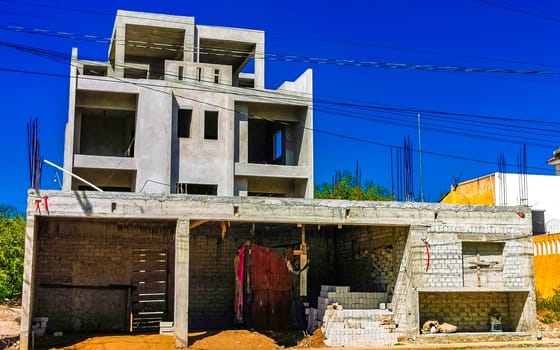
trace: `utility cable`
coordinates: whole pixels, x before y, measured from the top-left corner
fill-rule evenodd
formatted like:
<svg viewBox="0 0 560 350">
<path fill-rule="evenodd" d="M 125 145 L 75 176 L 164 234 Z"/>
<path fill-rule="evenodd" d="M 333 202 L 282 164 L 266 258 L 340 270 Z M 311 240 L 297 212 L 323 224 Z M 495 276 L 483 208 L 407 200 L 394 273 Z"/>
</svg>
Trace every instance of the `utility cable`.
<svg viewBox="0 0 560 350">
<path fill-rule="evenodd" d="M 303 126 L 301 128 L 322 133 L 329 135 L 336 136 L 352 140 L 380 146 L 391 147 L 397 147 L 396 145 L 392 145 L 359 138 L 316 129 L 316 128 L 313 129 Z M 494 161 L 488 161 L 454 155 L 446 154 L 439 152 L 429 151 L 423 150 L 423 153 L 447 157 L 464 160 L 469 160 L 471 161 L 489 164 L 498 164 Z M 142 87 L 166 94 L 172 94 L 170 92 L 154 88 L 148 84 L 111 77 L 117 82 L 126 83 Z M 222 106 L 209 103 L 205 101 L 200 101 L 196 99 L 182 96 L 184 98 L 203 104 L 209 105 L 218 108 L 235 112 L 237 112 L 233 109 Z M 251 114 L 247 114 L 248 117 L 266 120 L 277 123 L 286 124 L 272 119 Z M 545 170 L 550 170 L 545 168 L 533 167 L 529 167 L 532 169 Z M 41 53 L 37 53 L 36 50 L 30 52 L 41 55 Z M 89 78 L 81 77 L 81 79 L 91 79 Z M 100 80 L 107 81 L 107 79 L 98 79 Z M 413 149 L 412 150 L 417 152 L 419 150 Z M 57 60 L 57 58 L 49 58 Z"/>
<path fill-rule="evenodd" d="M 506 127 L 508 129 L 495 126 L 488 122 L 484 121 L 477 121 L 477 127 L 481 123 L 490 125 L 494 128 L 509 131 L 516 131 L 512 129 L 519 128 L 525 134 L 536 134 L 540 136 L 554 136 L 549 133 L 536 133 L 525 129 L 539 130 L 547 132 L 551 129 L 534 128 L 526 125 L 523 126 L 500 123 L 495 123 Z M 405 125 L 406 121 L 397 122 L 390 120 L 380 120 L 384 117 L 370 118 L 371 114 L 365 115 L 361 113 L 354 112 L 350 115 L 348 111 L 340 111 L 332 109 L 321 109 L 326 113 L 333 114 L 333 110 L 341 114 L 368 120 L 375 120 L 387 123 L 410 127 L 410 125 Z M 541 143 L 536 143 L 532 141 L 542 141 L 542 139 L 536 139 L 528 137 L 524 135 L 505 135 L 486 131 L 485 133 L 489 135 L 503 136 L 507 136 L 515 140 L 514 143 L 522 144 L 531 142 L 532 145 L 549 148 L 549 146 Z M 49 57 L 59 61 L 64 55 L 56 52 L 46 51 L 42 52 L 41 50 L 34 48 L 21 47 L 15 44 L 11 45 L 6 44 L 6 46 L 27 51 L 31 53 Z M 251 95 L 250 90 L 241 92 L 230 89 L 228 90 L 221 89 L 213 84 L 204 88 L 203 91 L 211 90 L 215 92 L 227 93 L 247 96 Z M 454 126 L 445 126 L 450 129 L 473 132 L 478 132 L 478 134 L 467 133 L 463 132 L 446 132 L 462 136 L 480 138 L 480 130 L 471 130 Z M 252 96 L 267 99 L 272 102 L 278 102 L 278 100 L 287 100 L 285 99 L 279 99 L 276 93 L 271 97 L 264 97 L 253 94 Z M 415 112 L 418 110 L 404 112 L 397 110 L 393 110 L 390 114 L 400 114 L 410 118 L 410 112 Z M 445 131 L 436 127 L 442 126 L 428 122 L 429 129 L 441 132 Z M 444 119 L 426 115 L 425 119 L 434 119 L 444 123 L 448 121 Z M 298 103 L 301 102 L 301 97 L 295 97 L 290 94 L 290 100 Z M 496 138 L 494 136 L 494 140 L 506 142 L 510 143 L 510 139 Z M 197 90 L 198 86 L 191 85 L 190 90 Z M 453 121 L 453 124 L 457 122 L 469 125 L 464 121 Z M 181 81 L 181 83 L 189 85 L 186 81 Z M 316 106 L 314 110 L 322 111 Z M 317 105 L 323 102 L 317 101 Z M 520 121 L 517 118 L 516 123 Z M 346 103 L 342 105 L 348 106 Z"/>
<path fill-rule="evenodd" d="M 312 128 L 301 126 L 297 126 L 302 129 L 348 140 L 371 145 L 392 148 L 398 148 L 398 145 L 384 143 L 362 138 L 342 134 L 326 130 L 317 129 L 316 127 Z M 498 162 L 445 153 L 432 151 L 422 149 L 423 154 L 428 154 L 441 157 L 473 162 L 484 164 L 497 165 Z M 253 114 L 240 112 L 230 108 L 214 104 L 208 102 L 187 97 L 181 96 L 181 97 L 195 102 L 224 110 L 243 114 L 253 119 L 260 119 L 284 125 L 288 125 L 288 123 L 283 122 Z M 90 78 L 81 77 L 81 79 L 89 79 L 117 83 L 126 83 L 141 87 L 166 94 L 172 94 L 170 92 L 154 88 L 138 82 L 134 82 L 127 80 L 118 80 L 110 81 L 106 79 L 92 77 Z M 19 73 L 34 74 L 53 76 L 64 78 L 68 78 L 68 75 L 50 73 L 27 71 L 15 69 L 0 68 L 0 71 L 7 71 Z M 550 168 L 545 168 L 533 166 L 528 166 L 528 169 L 544 171 L 550 171 Z M 412 151 L 418 152 L 418 150 L 412 147 Z M 516 166 L 513 164 L 507 164 L 507 166 Z"/>
<path fill-rule="evenodd" d="M 306 40 L 346 45 L 356 46 L 363 50 L 366 47 L 385 49 L 408 52 L 463 58 L 500 62 L 558 68 L 560 65 L 531 62 L 474 55 L 430 50 L 395 46 L 391 45 L 387 45 L 373 44 L 369 42 L 363 42 L 339 40 L 300 35 L 281 33 L 270 31 L 266 31 L 267 35 L 271 35 L 279 37 L 287 37 L 298 38 Z M 21 1 L 7 0 L 0 0 L 0 3 L 6 3 L 58 10 L 65 12 L 73 12 L 82 13 L 112 17 L 116 17 L 116 13 L 110 13 L 86 9 L 80 9 L 76 8 L 55 6 L 50 4 Z M 498 4 L 482 0 L 474 0 L 479 2 L 494 6 L 505 8 L 509 10 L 523 13 L 556 21 L 560 21 L 560 19 L 555 18 L 551 18 L 526 11 L 515 9 L 508 6 Z M 121 17 L 130 18 L 143 18 L 138 16 L 121 14 Z M 162 22 L 167 23 L 177 23 L 177 21 L 163 19 Z M 28 14 L 20 13 L 19 16 L 31 16 Z M 179 17 L 184 15 L 175 15 Z"/>
<path fill-rule="evenodd" d="M 560 76 L 560 71 L 526 70 L 514 69 L 474 67 L 451 65 L 418 64 L 397 62 L 365 61 L 350 59 L 343 59 L 323 57 L 317 57 L 297 55 L 287 55 L 272 53 L 266 53 L 261 56 L 255 55 L 255 58 L 264 59 L 271 61 L 294 62 L 322 65 L 334 65 L 348 67 L 383 68 L 388 69 L 442 72 L 482 73 L 542 76 L 552 76 L 556 77 Z M 203 49 L 225 56 L 236 57 L 241 58 L 243 54 L 247 54 L 247 51 L 239 51 L 235 54 L 231 54 L 231 50 L 219 48 L 212 48 L 208 47 Z M 38 31 L 30 31 L 9 26 L 1 26 L 0 29 L 20 31 L 24 31 L 28 33 L 43 35 L 46 32 Z M 80 36 L 70 33 L 63 33 L 68 37 L 75 38 Z M 176 49 L 170 47 L 166 50 L 174 50 L 186 52 L 192 52 L 192 51 Z M 138 45 L 139 48 L 156 48 L 142 45 Z M 136 46 L 129 43 L 128 46 Z M 159 43 L 163 45 L 169 45 L 164 43 Z M 198 54 L 205 54 L 205 51 Z M 161 47 L 156 49 L 162 49 Z"/>
</svg>

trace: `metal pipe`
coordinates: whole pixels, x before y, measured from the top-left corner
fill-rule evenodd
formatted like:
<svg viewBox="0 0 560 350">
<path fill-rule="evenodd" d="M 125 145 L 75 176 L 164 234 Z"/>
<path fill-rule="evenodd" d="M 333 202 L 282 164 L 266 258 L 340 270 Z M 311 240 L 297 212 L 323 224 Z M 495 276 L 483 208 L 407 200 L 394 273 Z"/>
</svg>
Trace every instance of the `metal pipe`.
<svg viewBox="0 0 560 350">
<path fill-rule="evenodd" d="M 49 165 L 54 167 L 59 170 L 70 175 L 75 178 L 85 183 L 90 186 L 96 190 L 100 192 L 102 192 L 104 191 L 90 182 L 86 180 L 59 166 L 53 163 L 46 159 L 44 159 L 44 162 Z"/>
</svg>

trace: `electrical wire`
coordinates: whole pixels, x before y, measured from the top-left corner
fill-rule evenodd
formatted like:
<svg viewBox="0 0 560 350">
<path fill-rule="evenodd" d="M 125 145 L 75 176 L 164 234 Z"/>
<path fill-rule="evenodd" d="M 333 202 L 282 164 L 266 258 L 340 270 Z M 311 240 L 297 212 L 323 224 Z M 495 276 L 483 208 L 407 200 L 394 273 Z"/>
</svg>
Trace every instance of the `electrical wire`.
<svg viewBox="0 0 560 350">
<path fill-rule="evenodd" d="M 552 17 L 543 15 L 533 12 L 521 9 L 515 8 L 510 6 L 497 3 L 485 0 L 474 0 L 474 1 L 488 5 L 503 9 L 514 12 L 519 13 L 526 15 L 543 19 L 556 22 L 560 22 L 560 18 Z"/>
<path fill-rule="evenodd" d="M 319 133 L 326 135 L 348 140 L 370 145 L 379 146 L 390 148 L 398 148 L 398 145 L 384 143 L 362 138 L 347 135 L 326 130 L 322 130 L 315 127 L 311 128 L 303 126 L 297 126 L 301 129 Z M 441 152 L 431 151 L 423 149 L 423 154 L 427 154 L 447 158 L 484 164 L 495 165 L 499 162 L 473 158 L 452 154 L 448 154 Z M 138 82 L 133 82 L 129 80 L 118 80 L 110 81 L 110 80 L 92 77 L 81 77 L 81 79 L 88 79 L 116 83 L 126 83 L 141 87 L 166 94 L 172 94 L 164 90 L 157 89 L 149 85 Z M 0 71 L 7 71 L 19 73 L 44 75 L 64 78 L 68 78 L 68 75 L 51 73 L 29 71 L 14 69 L 0 68 Z M 241 113 L 240 112 L 233 109 L 192 98 L 181 97 L 195 102 L 231 112 Z M 255 114 L 246 113 L 242 113 L 246 115 L 250 118 L 265 120 L 283 125 L 287 125 L 287 123 L 260 116 Z M 533 166 L 528 166 L 528 169 L 545 171 L 549 171 L 549 168 L 545 168 Z M 418 152 L 414 147 L 411 151 Z M 507 166 L 514 166 L 512 163 Z"/>
<path fill-rule="evenodd" d="M 298 55 L 287 55 L 272 53 L 266 53 L 262 56 L 255 55 L 255 58 L 261 58 L 271 61 L 294 62 L 322 65 L 333 65 L 351 67 L 385 68 L 390 69 L 442 72 L 481 73 L 544 76 L 552 76 L 556 77 L 560 76 L 560 71 L 526 70 L 517 69 L 497 68 L 473 67 L 453 65 L 415 64 L 411 63 L 371 61 L 365 61 L 350 59 L 344 59 L 324 57 L 317 57 Z M 49 34 L 62 37 L 71 38 L 85 38 L 89 36 L 70 33 L 59 32 L 55 33 L 51 31 L 34 29 L 30 30 L 23 27 L 9 26 L 3 25 L 0 29 L 24 32 L 31 34 L 45 35 Z M 252 51 L 235 51 L 214 47 L 204 47 L 203 49 L 225 56 L 242 58 L 242 55 L 250 53 Z M 193 53 L 177 45 L 162 43 L 157 44 L 170 46 L 166 50 L 174 50 Z M 140 48 L 157 48 L 148 46 L 139 45 Z M 146 42 L 140 42 L 146 45 L 151 44 Z M 136 45 L 128 43 L 128 47 Z"/>
<path fill-rule="evenodd" d="M 369 143 L 371 144 L 389 147 L 396 147 L 395 145 L 391 145 L 358 138 L 345 135 L 338 134 L 331 132 L 303 127 L 305 129 L 313 130 L 319 132 L 334 136 L 342 137 L 347 139 L 352 140 Z M 427 151 L 423 151 L 424 153 L 429 154 L 444 156 L 457 159 L 466 160 L 470 160 L 485 163 L 492 164 L 496 164 L 496 162 L 490 161 L 485 161 L 477 159 L 453 155 L 445 154 L 439 152 Z M 46 51 L 46 54 L 39 50 L 31 50 L 28 52 L 32 53 L 45 56 L 55 60 L 59 60 L 60 58 L 58 54 L 52 52 Z M 128 80 L 121 80 L 117 79 L 117 81 L 128 83 L 135 85 L 140 86 L 164 93 L 168 93 L 167 91 L 163 91 L 158 89 L 151 88 L 149 84 L 136 82 L 131 82 Z M 201 103 L 209 105 L 213 105 L 215 107 L 232 111 L 236 111 L 222 106 L 216 105 L 190 98 L 189 99 Z M 247 115 L 250 117 L 268 120 L 274 122 L 278 122 L 269 118 L 265 118 L 255 115 Z M 535 167 L 531 167 L 532 169 L 547 170 L 547 169 Z M 81 77 L 82 79 L 86 79 L 85 77 Z M 107 79 L 102 79 L 105 81 Z"/>
<path fill-rule="evenodd" d="M 444 56 L 509 63 L 547 67 L 560 67 L 560 65 L 499 58 L 458 53 L 447 52 L 414 48 L 401 47 L 392 45 L 387 45 L 373 44 L 369 42 L 360 42 L 354 41 L 338 40 L 301 35 L 297 35 L 267 31 L 267 34 L 279 37 L 288 37 L 297 38 L 314 41 L 356 46 L 363 50 L 364 47 L 368 47 L 426 54 Z M 73 12 L 114 17 L 116 13 L 110 13 L 86 9 L 82 9 L 56 6 L 48 4 L 22 1 L 6 0 L 0 0 L 0 3 L 7 3 L 59 10 L 63 12 Z M 537 14 L 484 0 L 474 0 L 493 6 L 504 8 L 509 10 L 556 21 L 560 21 L 560 19 L 544 16 Z M 140 16 L 136 16 L 128 14 L 121 14 L 120 16 L 126 18 L 143 18 Z M 167 19 L 159 19 L 164 23 L 183 23 Z M 20 16 L 31 16 L 21 12 Z M 293 49 L 293 44 L 289 47 Z"/>
<path fill-rule="evenodd" d="M 540 147 L 549 148 L 547 144 L 532 142 L 535 141 L 545 141 L 547 140 L 527 137 L 525 134 L 536 134 L 540 136 L 555 136 L 550 134 L 536 133 L 527 129 L 547 131 L 551 129 L 533 128 L 526 125 L 521 127 L 508 124 L 498 123 L 498 125 L 506 126 L 508 128 L 496 127 L 492 128 L 510 131 L 516 127 L 523 133 L 522 135 L 500 134 L 487 131 L 486 135 L 502 136 L 500 137 L 493 137 L 494 140 L 510 143 L 514 140 L 513 143 L 521 144 L 526 143 Z M 337 113 L 337 115 L 344 115 L 356 118 L 403 126 L 411 128 L 415 128 L 416 126 L 401 120 L 392 120 L 387 117 L 373 117 L 370 115 L 358 114 L 355 112 L 349 115 L 348 111 L 343 111 L 332 109 L 321 109 L 317 107 L 313 109 L 330 114 Z M 449 125 L 442 129 L 443 125 L 427 123 L 427 129 L 447 133 L 474 138 L 485 138 L 480 134 L 480 130 L 467 129 Z M 16 44 L 6 44 L 8 47 L 20 49 L 36 54 L 48 56 L 58 61 L 63 55 L 56 52 L 48 51 L 43 52 L 39 49 L 25 47 L 21 47 Z M 211 89 L 217 92 L 237 94 L 232 91 L 215 89 L 214 84 L 204 90 Z M 392 114 L 399 113 L 407 117 L 411 117 L 410 113 L 398 111 L 393 111 Z M 238 92 L 236 93 L 243 96 L 251 95 L 248 91 Z M 276 93 L 270 102 L 277 102 L 280 100 Z M 301 102 L 300 98 L 294 99 L 293 94 L 289 97 L 292 101 Z M 432 117 L 431 119 L 438 120 L 441 122 L 447 121 L 442 118 Z M 493 124 L 483 121 L 477 121 L 477 127 L 480 123 L 492 125 Z M 468 124 L 463 121 L 452 121 L 456 123 Z M 460 130 L 450 133 L 448 129 Z M 515 119 L 517 125 L 520 119 Z M 197 90 L 195 86 L 190 90 Z M 254 95 L 256 98 L 261 96 Z M 548 142 L 555 143 L 552 140 Z M 427 115 L 425 118 L 430 119 Z M 348 106 L 348 103 L 343 105 Z M 318 103 L 325 103 L 319 101 Z M 509 138 L 502 138 L 505 136 Z"/>
</svg>

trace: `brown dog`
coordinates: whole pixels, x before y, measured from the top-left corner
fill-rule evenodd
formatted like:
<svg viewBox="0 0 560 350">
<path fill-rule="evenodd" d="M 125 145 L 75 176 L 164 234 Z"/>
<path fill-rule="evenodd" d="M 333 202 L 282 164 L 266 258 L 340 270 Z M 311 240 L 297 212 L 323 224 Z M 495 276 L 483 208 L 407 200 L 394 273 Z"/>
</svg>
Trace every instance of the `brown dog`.
<svg viewBox="0 0 560 350">
<path fill-rule="evenodd" d="M 433 333 L 437 333 L 439 330 L 439 322 L 436 320 L 427 320 L 423 325 L 421 332 L 423 334 Z"/>
</svg>

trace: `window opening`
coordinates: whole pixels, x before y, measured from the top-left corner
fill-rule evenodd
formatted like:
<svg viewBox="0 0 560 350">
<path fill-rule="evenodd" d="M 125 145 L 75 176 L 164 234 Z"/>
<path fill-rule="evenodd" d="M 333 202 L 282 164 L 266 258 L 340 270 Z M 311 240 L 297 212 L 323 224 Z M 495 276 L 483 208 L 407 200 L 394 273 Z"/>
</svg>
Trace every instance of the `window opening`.
<svg viewBox="0 0 560 350">
<path fill-rule="evenodd" d="M 206 139 L 218 140 L 218 112 L 216 111 L 205 111 L 204 137 Z"/>
<path fill-rule="evenodd" d="M 273 158 L 275 161 L 279 159 L 283 156 L 283 134 L 282 130 L 277 130 L 273 135 Z"/>
<path fill-rule="evenodd" d="M 219 69 L 215 69 L 214 72 L 214 83 L 218 84 L 219 82 L 219 73 L 220 73 Z"/>
<path fill-rule="evenodd" d="M 217 195 L 217 190 L 218 186 L 214 184 L 203 184 L 181 183 L 176 183 L 176 192 L 180 194 L 206 195 Z"/>
<path fill-rule="evenodd" d="M 201 81 L 202 72 L 202 68 L 198 67 L 197 68 L 197 81 Z"/>
<path fill-rule="evenodd" d="M 183 66 L 179 66 L 178 71 L 178 80 L 183 80 L 183 74 L 184 68 Z"/>
<path fill-rule="evenodd" d="M 182 138 L 190 138 L 190 130 L 192 118 L 192 110 L 186 109 L 179 109 L 178 116 L 177 137 Z"/>
</svg>

